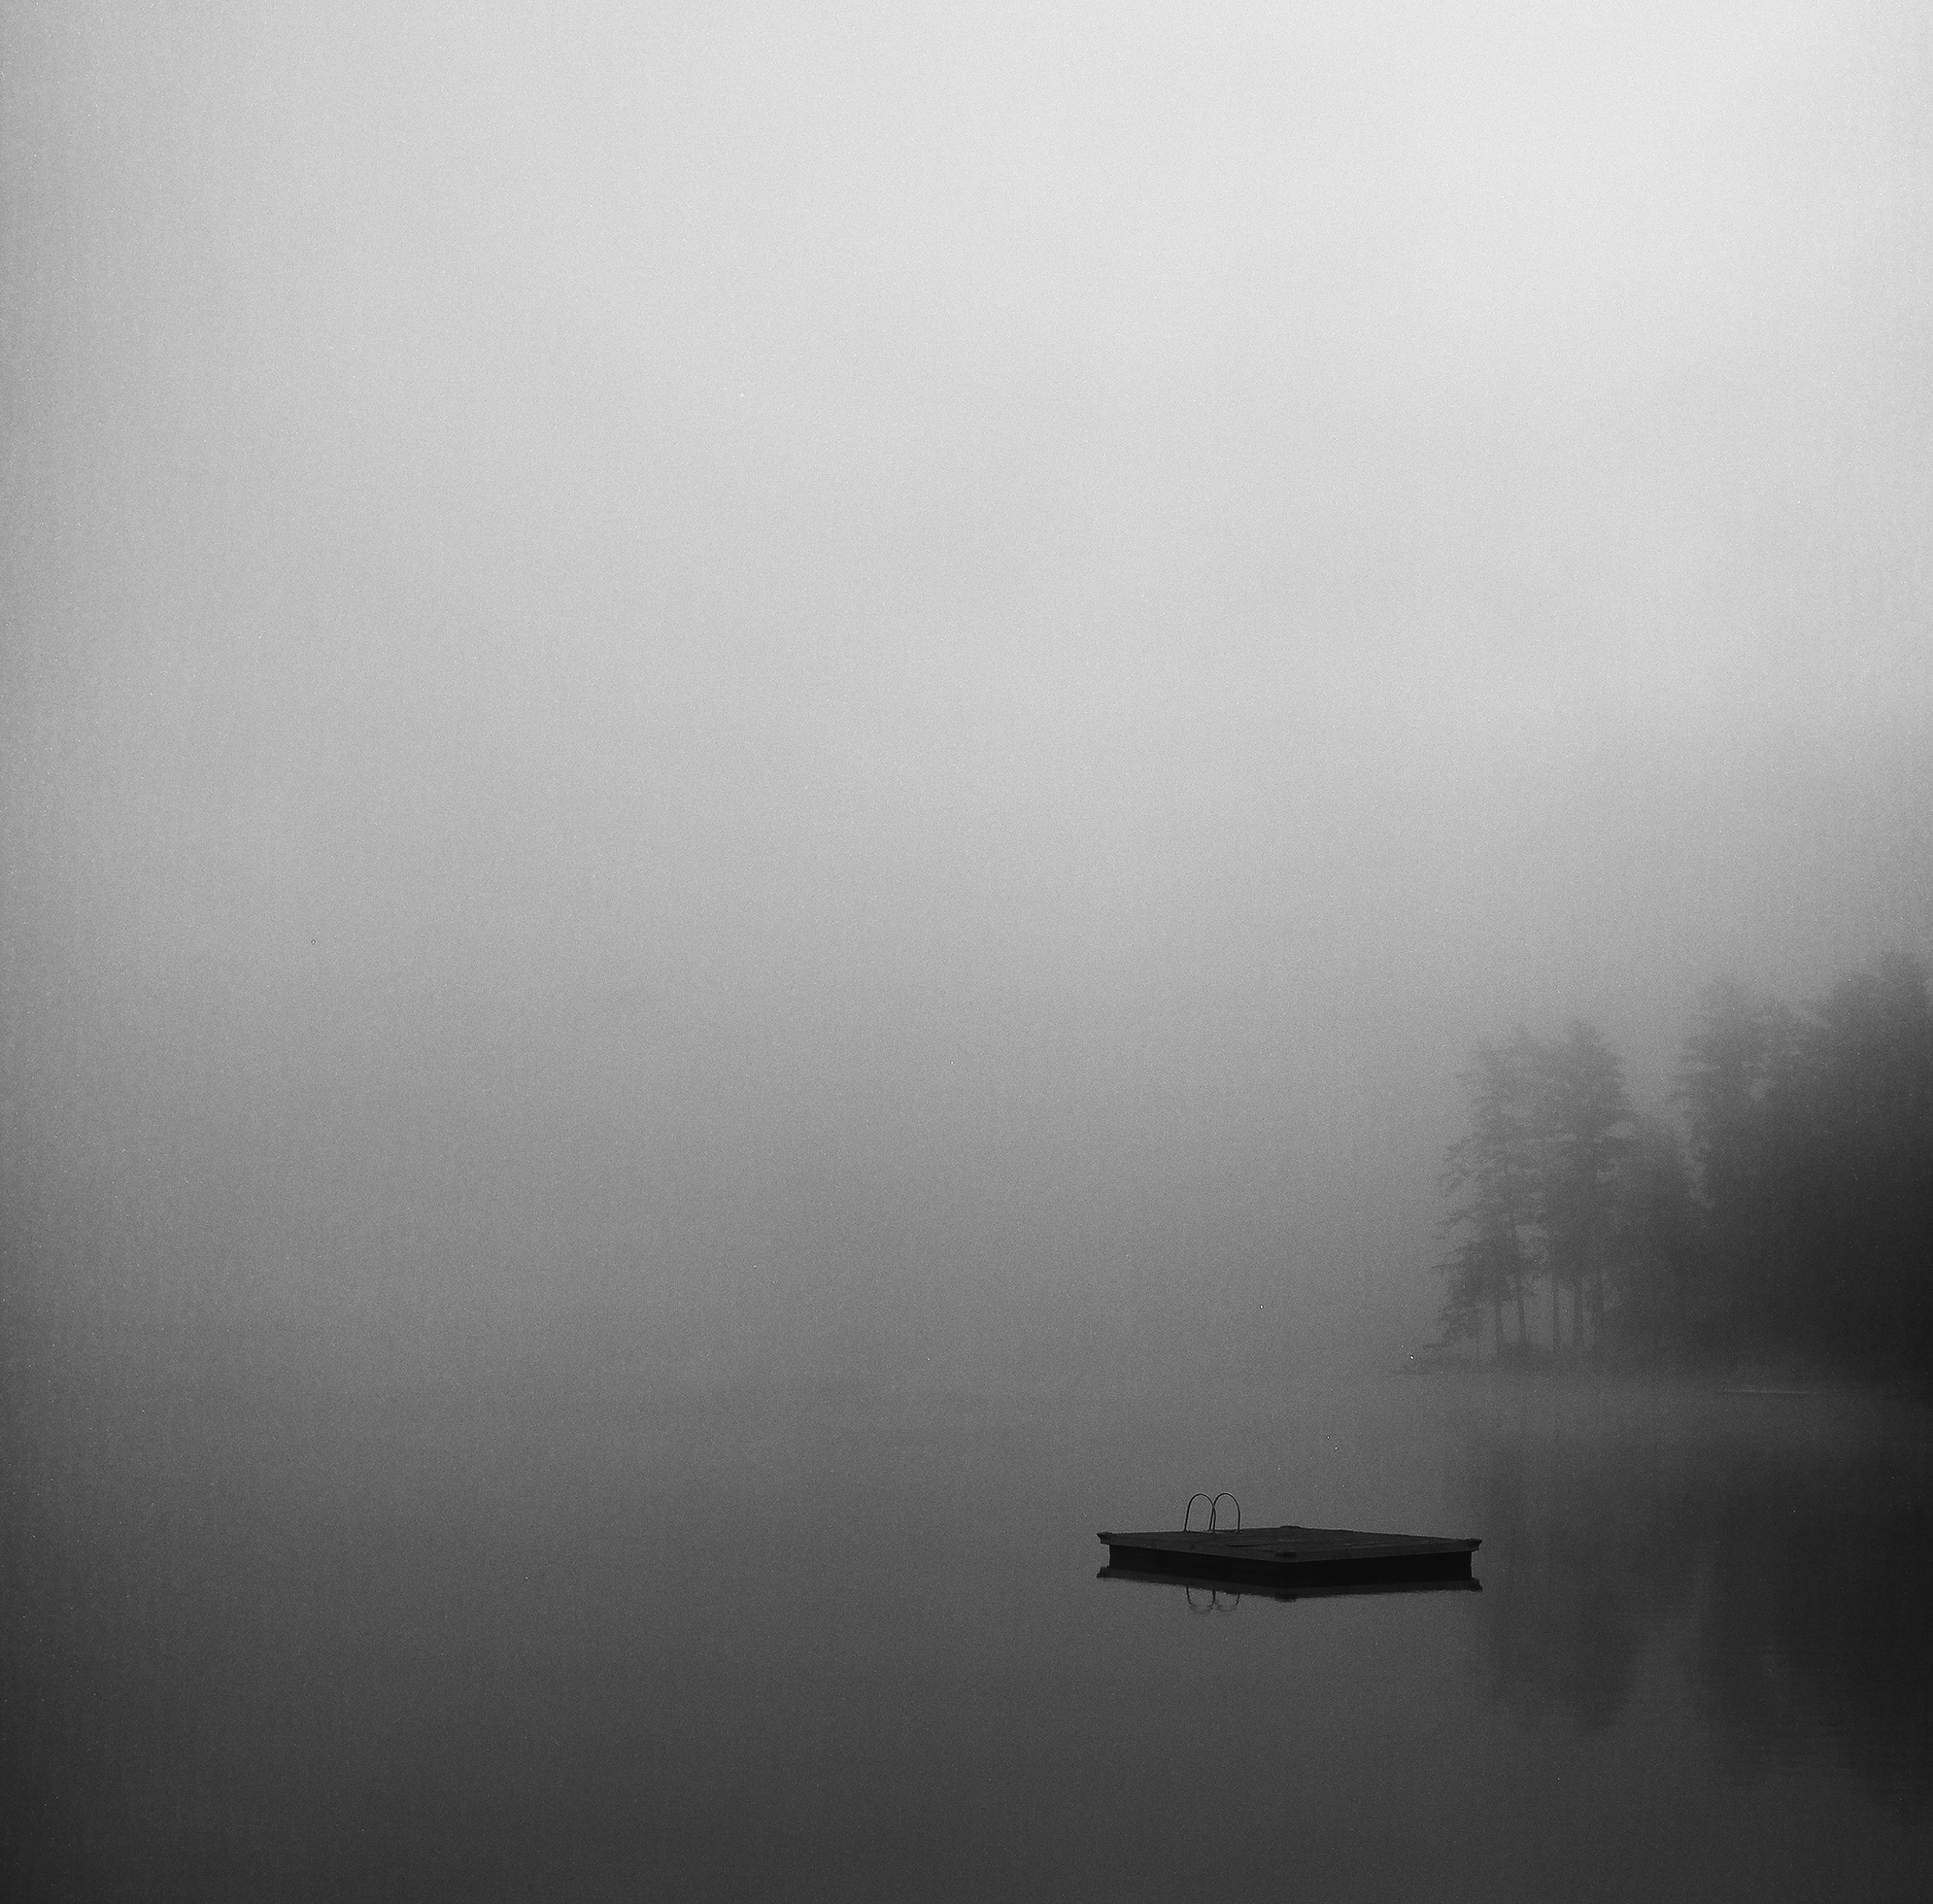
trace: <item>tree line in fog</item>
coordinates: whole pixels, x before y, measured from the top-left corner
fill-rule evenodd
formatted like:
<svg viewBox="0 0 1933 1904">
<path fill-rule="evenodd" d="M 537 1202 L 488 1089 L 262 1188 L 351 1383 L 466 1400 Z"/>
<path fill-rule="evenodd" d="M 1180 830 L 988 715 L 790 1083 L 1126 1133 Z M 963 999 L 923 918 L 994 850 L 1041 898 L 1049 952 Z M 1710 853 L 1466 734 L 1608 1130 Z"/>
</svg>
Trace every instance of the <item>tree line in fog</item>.
<svg viewBox="0 0 1933 1904">
<path fill-rule="evenodd" d="M 1669 1118 L 1640 1113 L 1629 1101 L 1620 1059 L 1596 1027 L 1575 1019 L 1553 1039 L 1524 1032 L 1479 1045 L 1464 1073 L 1468 1125 L 1444 1154 L 1444 1337 L 1488 1345 L 1493 1354 L 1693 1361 L 1800 1357 L 1854 1368 L 1933 1377 L 1933 1008 L 1925 965 L 1899 954 L 1842 979 L 1824 999 L 1798 1011 L 1727 978 L 1708 986 L 1681 1050 Z"/>
</svg>

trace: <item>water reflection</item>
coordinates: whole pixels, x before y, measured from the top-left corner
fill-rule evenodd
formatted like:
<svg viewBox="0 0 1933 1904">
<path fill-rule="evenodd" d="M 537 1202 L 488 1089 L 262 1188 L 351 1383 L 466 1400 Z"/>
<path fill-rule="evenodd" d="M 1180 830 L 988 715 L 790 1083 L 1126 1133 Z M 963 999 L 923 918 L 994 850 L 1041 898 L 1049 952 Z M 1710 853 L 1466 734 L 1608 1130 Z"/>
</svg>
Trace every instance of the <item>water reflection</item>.
<svg viewBox="0 0 1933 1904">
<path fill-rule="evenodd" d="M 1824 1397 L 1504 1397 L 1495 1411 L 1470 1414 L 1453 1440 L 1452 1487 L 1469 1521 L 1486 1534 L 1479 1672 L 1484 1698 L 1528 1719 L 1556 1717 L 1586 1732 L 1606 1729 L 1624 1714 L 1657 1654 L 1668 1653 L 1725 1760 L 1737 1769 L 1808 1762 L 1853 1772 L 1882 1799 L 1903 1808 L 1933 1809 L 1933 1637 L 1923 1598 L 1933 1529 L 1925 1424 L 1884 1420 L 1875 1409 Z"/>
<path fill-rule="evenodd" d="M 1276 1888 L 1291 1866 L 1326 1898 L 1918 1898 L 1933 1830 L 1927 1730 L 1929 1647 L 1912 1596 L 1928 1551 L 1925 1436 L 1819 1411 L 1672 1397 L 1627 1399 L 1444 1380 L 1309 1394 L 1222 1415 L 734 1392 L 671 1400 L 493 1387 L 328 1411 L 266 1394 L 221 1402 L 219 1436 L 169 1432 L 159 1396 L 83 1490 L 12 1486 L 0 1616 L 10 1677 L 0 1761 L 16 1799 L 0 1842 L 0 1894 L 22 1897 L 1087 1897 L 1197 1895 L 1209 1843 L 1218 1888 Z M 1252 1471 L 1262 1495 L 1318 1518 L 1481 1535 L 1480 1581 L 1404 1582 L 1398 1592 L 1095 1577 L 1094 1505 L 1171 1498 L 1167 1471 Z"/>
<path fill-rule="evenodd" d="M 1190 1615 L 1232 1615 L 1239 1611 L 1242 1595 L 1234 1592 L 1226 1593 L 1219 1589 L 1211 1587 L 1204 1590 L 1191 1584 L 1184 1584 L 1183 1589 L 1186 1610 Z"/>
<path fill-rule="evenodd" d="M 1210 1607 L 1232 1611 L 1245 1598 L 1282 1602 L 1400 1594 L 1480 1591 L 1480 1581 L 1468 1577 L 1287 1585 L 1272 1585 L 1250 1581 L 1217 1584 L 1198 1573 L 1109 1565 L 1100 1568 L 1097 1578 L 1102 1581 L 1163 1586 L 1183 1591 L 1190 1610 Z"/>
</svg>

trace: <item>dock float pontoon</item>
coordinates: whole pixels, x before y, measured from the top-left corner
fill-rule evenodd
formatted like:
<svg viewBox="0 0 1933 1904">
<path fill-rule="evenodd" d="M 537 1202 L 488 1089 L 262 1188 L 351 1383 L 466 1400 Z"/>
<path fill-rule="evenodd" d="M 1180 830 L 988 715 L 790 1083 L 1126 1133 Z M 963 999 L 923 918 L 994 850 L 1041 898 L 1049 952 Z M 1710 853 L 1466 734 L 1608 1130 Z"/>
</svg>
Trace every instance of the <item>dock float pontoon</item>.
<svg viewBox="0 0 1933 1904">
<path fill-rule="evenodd" d="M 1099 1534 L 1109 1549 L 1109 1563 L 1102 1577 L 1180 1582 L 1222 1583 L 1292 1591 L 1447 1582 L 1471 1580 L 1471 1559 L 1481 1541 L 1375 1533 L 1287 1524 L 1268 1527 Z"/>
</svg>

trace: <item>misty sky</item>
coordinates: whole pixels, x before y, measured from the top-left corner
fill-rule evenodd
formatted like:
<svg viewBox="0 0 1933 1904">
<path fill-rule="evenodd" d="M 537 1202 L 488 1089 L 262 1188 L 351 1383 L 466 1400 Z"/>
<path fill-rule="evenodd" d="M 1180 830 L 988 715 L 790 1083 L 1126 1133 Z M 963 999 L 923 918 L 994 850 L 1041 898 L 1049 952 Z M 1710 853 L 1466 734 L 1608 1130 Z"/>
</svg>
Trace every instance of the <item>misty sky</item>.
<svg viewBox="0 0 1933 1904">
<path fill-rule="evenodd" d="M 1330 7 L 12 7 L 5 27 L 4 1011 L 23 1196 L 57 1229 L 70 1197 L 193 1238 L 231 1288 L 302 1278 L 343 1286 L 412 1258 L 444 1302 L 546 1276 L 637 1276 L 706 1314 L 853 1315 L 935 1279 L 1137 1301 L 1223 1265 L 1354 1293 L 1387 1271 L 1425 1308 L 1435 1169 L 1469 1043 L 1517 1020 L 1596 1017 L 1655 1098 L 1699 984 L 1721 969 L 1801 999 L 1887 947 L 1933 945 L 1933 27 L 1913 5 Z"/>
</svg>

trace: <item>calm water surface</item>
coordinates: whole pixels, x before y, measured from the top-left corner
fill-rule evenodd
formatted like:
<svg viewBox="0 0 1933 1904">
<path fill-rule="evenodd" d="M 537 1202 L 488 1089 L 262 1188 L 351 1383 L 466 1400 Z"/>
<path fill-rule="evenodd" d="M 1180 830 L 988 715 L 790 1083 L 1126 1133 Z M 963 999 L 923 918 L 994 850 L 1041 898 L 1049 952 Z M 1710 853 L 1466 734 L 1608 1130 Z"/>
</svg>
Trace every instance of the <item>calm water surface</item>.
<svg viewBox="0 0 1933 1904">
<path fill-rule="evenodd" d="M 288 1380 L 153 1390 L 40 1445 L 15 1506 L 8 1605 L 11 1895 L 28 1897 L 1227 1897 L 1238 1888 L 1302 1898 L 1918 1898 L 1933 1868 L 1933 1644 L 1927 1615 L 1933 1444 L 1924 1414 L 1895 1403 L 1395 1377 L 1153 1406 L 816 1390 L 642 1393 L 626 1383 L 431 1384 L 379 1401 Z M 1250 1517 L 1481 1536 L 1480 1592 L 1240 1602 L 1102 1580 L 1098 1528 L 1170 1525 L 1193 1487 L 1236 1489 Z"/>
</svg>

